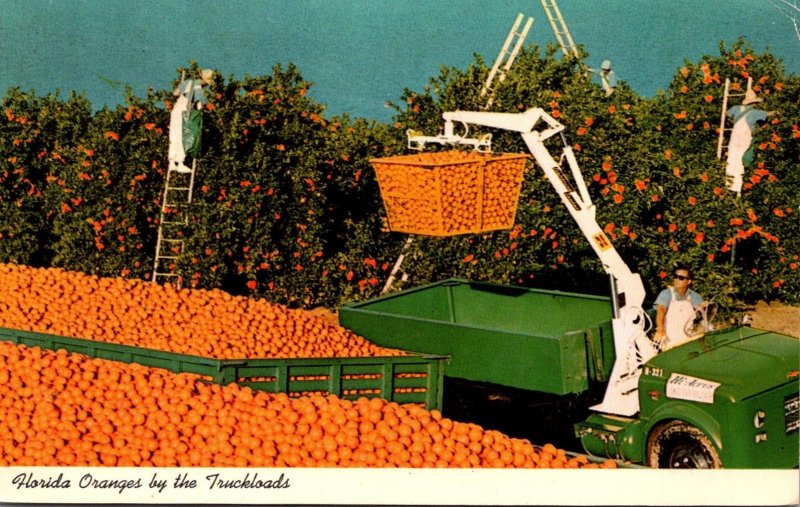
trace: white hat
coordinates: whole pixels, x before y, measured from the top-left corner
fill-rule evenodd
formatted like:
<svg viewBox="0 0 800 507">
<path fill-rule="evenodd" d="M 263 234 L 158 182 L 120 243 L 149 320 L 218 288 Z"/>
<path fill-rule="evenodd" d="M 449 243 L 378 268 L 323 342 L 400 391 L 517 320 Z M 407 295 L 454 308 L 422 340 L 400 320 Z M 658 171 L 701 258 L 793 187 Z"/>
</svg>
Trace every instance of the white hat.
<svg viewBox="0 0 800 507">
<path fill-rule="evenodd" d="M 762 99 L 756 96 L 755 92 L 751 89 L 748 89 L 745 94 L 745 97 L 742 102 L 742 105 L 746 105 L 754 103 L 761 102 Z"/>
</svg>

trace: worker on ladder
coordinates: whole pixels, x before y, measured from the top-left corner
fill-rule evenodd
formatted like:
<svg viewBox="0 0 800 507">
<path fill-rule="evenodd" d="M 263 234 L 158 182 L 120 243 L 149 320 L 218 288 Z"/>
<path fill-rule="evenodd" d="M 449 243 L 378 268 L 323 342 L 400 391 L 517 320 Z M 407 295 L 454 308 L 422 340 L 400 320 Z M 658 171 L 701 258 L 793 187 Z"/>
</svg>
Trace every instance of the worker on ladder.
<svg viewBox="0 0 800 507">
<path fill-rule="evenodd" d="M 608 60 L 604 60 L 599 71 L 591 68 L 587 68 L 588 71 L 597 74 L 601 81 L 603 88 L 606 92 L 607 97 L 613 94 L 617 87 L 617 78 L 611 67 L 611 62 Z"/>
<path fill-rule="evenodd" d="M 169 150 L 168 154 L 170 169 L 183 173 L 189 173 L 193 170 L 184 163 L 187 155 L 194 157 L 199 153 L 201 123 L 200 110 L 207 101 L 201 86 L 210 84 L 213 77 L 213 70 L 207 69 L 201 72 L 201 79 L 184 79 L 173 93 L 177 98 L 171 113 L 169 131 Z"/>
<path fill-rule="evenodd" d="M 728 188 L 734 192 L 740 193 L 742 188 L 745 165 L 749 165 L 754 160 L 752 145 L 753 136 L 752 132 L 758 122 L 762 121 L 775 112 L 767 112 L 756 108 L 753 104 L 761 102 L 752 89 L 748 88 L 741 105 L 730 107 L 726 113 L 733 121 L 728 148 L 726 167 L 726 175 L 728 182 Z"/>
</svg>

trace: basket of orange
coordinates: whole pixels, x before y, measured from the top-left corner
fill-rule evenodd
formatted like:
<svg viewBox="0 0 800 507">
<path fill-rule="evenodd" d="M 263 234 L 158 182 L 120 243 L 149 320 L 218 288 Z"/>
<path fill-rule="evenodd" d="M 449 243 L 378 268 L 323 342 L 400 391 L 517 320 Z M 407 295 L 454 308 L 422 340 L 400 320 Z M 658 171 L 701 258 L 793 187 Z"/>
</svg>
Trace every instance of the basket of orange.
<svg viewBox="0 0 800 507">
<path fill-rule="evenodd" d="M 507 229 L 513 226 L 527 154 L 492 154 L 452 150 L 439 152 L 424 152 L 408 155 L 372 159 L 386 212 L 389 231 L 434 236 L 449 236 Z"/>
</svg>

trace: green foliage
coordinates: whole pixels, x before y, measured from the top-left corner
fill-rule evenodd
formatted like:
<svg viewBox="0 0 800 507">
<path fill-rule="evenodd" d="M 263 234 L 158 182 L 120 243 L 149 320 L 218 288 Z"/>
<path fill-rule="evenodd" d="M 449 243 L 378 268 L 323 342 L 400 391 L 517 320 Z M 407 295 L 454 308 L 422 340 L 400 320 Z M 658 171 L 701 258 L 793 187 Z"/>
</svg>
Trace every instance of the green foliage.
<svg viewBox="0 0 800 507">
<path fill-rule="evenodd" d="M 386 232 L 385 213 L 370 159 L 404 153 L 406 128 L 440 133 L 442 111 L 482 109 L 488 99 L 480 91 L 490 69 L 477 54 L 467 69 L 443 68 L 421 92 L 403 91 L 391 125 L 345 116 L 326 118 L 324 106 L 308 98 L 309 86 L 295 66 L 275 66 L 269 75 L 238 79 L 217 74 L 205 92 L 210 102 L 204 111 L 203 143 L 187 223 L 181 230 L 187 245 L 175 268 L 188 286 L 224 289 L 294 306 L 334 305 L 378 295 L 400 253 L 407 255 L 403 268 L 413 286 L 451 276 L 607 295 L 608 278 L 588 243 L 537 166 L 527 167 L 512 230 L 445 238 L 414 237 L 405 251 L 406 235 Z M 678 69 L 668 89 L 651 98 L 640 98 L 623 82 L 610 98 L 583 67 L 584 58 L 562 58 L 554 46 L 525 48 L 494 95 L 491 111 L 515 113 L 539 106 L 562 122 L 597 207 L 598 221 L 628 264 L 644 278 L 650 298 L 662 287 L 674 264 L 689 263 L 699 275 L 695 287 L 731 311 L 758 299 L 800 300 L 800 225 L 797 202 L 800 125 L 800 78 L 785 73 L 780 62 L 768 53 L 756 55 L 742 40 Z M 171 90 L 155 91 L 140 99 L 129 90 L 126 105 L 94 112 L 85 97 L 38 96 L 12 88 L 3 99 L 0 130 L 0 262 L 51 265 L 102 275 L 150 279 L 167 161 L 167 129 L 173 98 Z M 750 76 L 766 110 L 777 112 L 755 132 L 755 161 L 748 169 L 741 197 L 725 189 L 724 162 L 715 156 L 725 78 L 742 90 Z M 475 133 L 492 132 L 495 152 L 528 152 L 520 136 L 512 132 L 478 128 Z M 548 145 L 556 159 L 562 151 L 557 136 Z M 196 77 L 200 69 L 193 63 L 181 72 Z"/>
<path fill-rule="evenodd" d="M 91 106 L 85 99 L 74 95 L 65 101 L 60 100 L 58 96 L 37 97 L 23 92 L 18 89 L 10 89 L 2 102 L 3 115 L 0 119 L 0 261 L 34 264 L 45 262 L 50 257 L 53 204 L 48 198 L 47 189 L 54 174 L 67 163 L 71 147 L 75 146 L 84 134 L 91 117 Z"/>
<path fill-rule="evenodd" d="M 741 39 L 728 48 L 721 44 L 719 56 L 707 56 L 678 70 L 669 88 L 650 99 L 638 97 L 623 83 L 610 98 L 584 71 L 580 59 L 559 59 L 551 47 L 542 58 L 537 47 L 523 51 L 496 96 L 491 110 L 513 113 L 539 106 L 563 123 L 597 208 L 598 219 L 626 262 L 643 276 L 651 298 L 662 288 L 674 264 L 686 263 L 698 272 L 697 289 L 730 308 L 762 298 L 798 302 L 798 226 L 796 200 L 798 151 L 798 76 L 786 76 L 779 61 L 769 54 L 756 55 Z M 462 276 L 605 294 L 609 288 L 594 254 L 538 169 L 528 170 L 519 203 L 515 228 L 509 233 L 418 241 L 416 274 L 425 281 L 444 276 Z M 758 128 L 755 141 L 757 156 L 749 170 L 741 198 L 725 188 L 724 163 L 716 155 L 725 78 L 744 91 L 751 76 L 755 91 L 764 99 L 763 108 L 780 112 Z M 397 106 L 397 129 L 420 128 L 436 133 L 434 119 L 417 105 L 437 104 L 427 108 L 439 115 L 442 110 L 479 109 L 483 104 L 475 91 L 480 89 L 488 71 L 479 59 L 465 71 L 446 69 L 420 95 L 407 90 Z M 495 151 L 526 151 L 517 134 L 493 130 Z M 551 153 L 560 154 L 560 147 L 554 142 Z M 733 96 L 729 106 L 742 100 Z"/>
</svg>

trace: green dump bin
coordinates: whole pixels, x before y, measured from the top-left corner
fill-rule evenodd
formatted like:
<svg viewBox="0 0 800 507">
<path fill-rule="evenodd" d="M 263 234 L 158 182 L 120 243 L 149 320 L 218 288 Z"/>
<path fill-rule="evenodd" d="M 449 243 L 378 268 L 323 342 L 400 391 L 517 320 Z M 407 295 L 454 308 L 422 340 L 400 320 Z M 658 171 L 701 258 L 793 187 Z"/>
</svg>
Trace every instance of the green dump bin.
<svg viewBox="0 0 800 507">
<path fill-rule="evenodd" d="M 425 405 L 427 409 L 441 409 L 444 362 L 447 357 L 412 353 L 402 356 L 370 357 L 255 359 L 217 359 L 97 341 L 5 328 L 0 328 L 0 340 L 53 350 L 63 349 L 91 357 L 166 369 L 176 373 L 191 373 L 201 375 L 205 380 L 225 385 L 233 383 L 272 393 L 284 393 L 294 397 L 312 393 L 333 395 L 352 400 L 362 397 L 379 397 L 399 403 L 413 403 Z"/>
<path fill-rule="evenodd" d="M 387 347 L 450 356 L 445 372 L 446 376 L 559 395 L 584 392 L 592 383 L 607 380 L 614 362 L 613 337 L 611 325 L 612 309 L 610 298 L 555 291 L 549 291 L 455 279 L 450 279 L 366 301 L 348 304 L 340 309 L 339 318 L 341 324 L 374 343 Z"/>
</svg>

